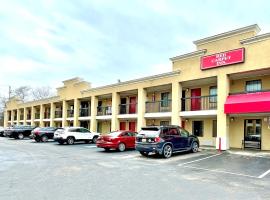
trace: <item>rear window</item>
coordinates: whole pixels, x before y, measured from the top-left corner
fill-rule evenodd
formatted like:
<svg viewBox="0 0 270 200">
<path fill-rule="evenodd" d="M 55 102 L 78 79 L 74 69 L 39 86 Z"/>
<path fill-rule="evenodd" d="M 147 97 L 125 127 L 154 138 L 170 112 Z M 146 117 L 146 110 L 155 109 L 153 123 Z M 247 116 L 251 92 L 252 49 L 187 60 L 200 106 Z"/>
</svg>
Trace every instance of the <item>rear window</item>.
<svg viewBox="0 0 270 200">
<path fill-rule="evenodd" d="M 155 137 L 159 136 L 160 132 L 160 129 L 156 127 L 145 127 L 147 128 L 142 128 L 141 131 L 140 130 L 137 136 L 142 136 L 151 137 Z"/>
<path fill-rule="evenodd" d="M 123 132 L 116 131 L 114 132 L 112 132 L 107 135 L 113 137 L 117 137 Z"/>
</svg>

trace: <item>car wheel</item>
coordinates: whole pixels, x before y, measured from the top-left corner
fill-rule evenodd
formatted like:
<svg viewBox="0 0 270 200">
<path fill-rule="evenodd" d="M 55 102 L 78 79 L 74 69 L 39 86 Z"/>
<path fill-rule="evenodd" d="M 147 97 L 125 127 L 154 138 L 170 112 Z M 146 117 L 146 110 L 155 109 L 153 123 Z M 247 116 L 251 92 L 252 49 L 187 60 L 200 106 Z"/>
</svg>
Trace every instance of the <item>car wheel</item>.
<svg viewBox="0 0 270 200">
<path fill-rule="evenodd" d="M 24 137 L 23 133 L 19 133 L 18 135 L 18 139 L 20 139 L 20 140 L 24 139 Z"/>
<path fill-rule="evenodd" d="M 191 151 L 194 153 L 198 152 L 199 146 L 197 142 L 193 142 L 192 145 Z"/>
<path fill-rule="evenodd" d="M 48 141 L 48 137 L 45 135 L 44 134 L 41 138 L 42 143 L 43 142 L 47 142 Z"/>
<path fill-rule="evenodd" d="M 104 150 L 108 152 L 109 150 L 110 152 L 110 148 L 104 148 Z"/>
<path fill-rule="evenodd" d="M 67 140 L 67 144 L 69 145 L 73 145 L 75 141 L 76 140 L 72 137 L 68 137 Z"/>
<path fill-rule="evenodd" d="M 124 143 L 119 143 L 118 148 L 119 151 L 121 152 L 125 151 L 126 147 Z"/>
<path fill-rule="evenodd" d="M 36 143 L 37 142 L 40 142 L 40 139 L 35 138 Z"/>
<path fill-rule="evenodd" d="M 92 143 L 94 143 L 94 145 L 97 141 L 98 137 L 96 135 L 94 138 L 93 136 Z"/>
<path fill-rule="evenodd" d="M 147 157 L 148 156 L 148 152 L 139 151 L 141 152 L 139 153 L 143 156 Z"/>
<path fill-rule="evenodd" d="M 163 157 L 166 158 L 170 158 L 172 155 L 172 147 L 169 145 L 165 145 L 163 149 Z"/>
<path fill-rule="evenodd" d="M 59 144 L 62 145 L 65 143 L 62 141 L 58 141 Z"/>
</svg>

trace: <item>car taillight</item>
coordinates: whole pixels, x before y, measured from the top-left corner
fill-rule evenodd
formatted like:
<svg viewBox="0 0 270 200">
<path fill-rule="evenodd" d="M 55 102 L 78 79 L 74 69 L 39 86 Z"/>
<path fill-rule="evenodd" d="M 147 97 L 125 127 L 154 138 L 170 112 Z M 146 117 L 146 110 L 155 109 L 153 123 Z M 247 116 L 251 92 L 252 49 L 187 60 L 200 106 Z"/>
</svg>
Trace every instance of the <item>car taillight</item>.
<svg viewBox="0 0 270 200">
<path fill-rule="evenodd" d="M 156 143 L 161 141 L 161 138 L 160 137 L 156 137 L 154 140 Z"/>
</svg>

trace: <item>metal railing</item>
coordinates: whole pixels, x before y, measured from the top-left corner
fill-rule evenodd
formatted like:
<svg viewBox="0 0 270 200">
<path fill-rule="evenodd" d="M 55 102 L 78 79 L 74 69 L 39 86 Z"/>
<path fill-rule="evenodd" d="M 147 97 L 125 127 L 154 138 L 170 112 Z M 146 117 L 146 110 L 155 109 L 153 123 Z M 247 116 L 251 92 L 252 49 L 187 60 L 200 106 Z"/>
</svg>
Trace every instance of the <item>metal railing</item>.
<svg viewBox="0 0 270 200">
<path fill-rule="evenodd" d="M 229 93 L 229 95 L 233 95 L 244 94 L 256 93 L 265 92 L 269 92 L 270 90 L 269 89 L 265 89 L 263 90 L 259 90 L 251 91 L 247 91 L 237 92 Z"/>
<path fill-rule="evenodd" d="M 62 118 L 62 110 L 58 111 L 55 111 L 55 118 Z"/>
<path fill-rule="evenodd" d="M 40 113 L 35 113 L 35 119 L 40 119 Z"/>
<path fill-rule="evenodd" d="M 162 101 L 146 102 L 146 113 L 150 113 L 163 112 L 170 112 L 172 111 L 171 100 L 160 100 Z"/>
<path fill-rule="evenodd" d="M 80 112 L 80 117 L 85 117 L 90 116 L 90 111 L 88 107 L 84 108 L 81 108 L 79 112 Z"/>
<path fill-rule="evenodd" d="M 50 112 L 44 112 L 44 119 L 50 119 Z"/>
<path fill-rule="evenodd" d="M 137 113 L 137 103 L 132 103 L 134 104 L 120 104 L 119 107 L 119 114 L 133 114 Z"/>
<path fill-rule="evenodd" d="M 111 106 L 101 106 L 97 107 L 97 116 L 110 115 L 112 114 Z"/>
<path fill-rule="evenodd" d="M 181 111 L 190 111 L 207 110 L 213 110 L 217 109 L 217 95 L 210 95 L 208 96 L 199 96 L 184 98 L 181 99 L 182 106 Z"/>
<path fill-rule="evenodd" d="M 74 110 L 72 109 L 68 109 L 67 112 L 67 117 L 74 117 Z"/>
</svg>

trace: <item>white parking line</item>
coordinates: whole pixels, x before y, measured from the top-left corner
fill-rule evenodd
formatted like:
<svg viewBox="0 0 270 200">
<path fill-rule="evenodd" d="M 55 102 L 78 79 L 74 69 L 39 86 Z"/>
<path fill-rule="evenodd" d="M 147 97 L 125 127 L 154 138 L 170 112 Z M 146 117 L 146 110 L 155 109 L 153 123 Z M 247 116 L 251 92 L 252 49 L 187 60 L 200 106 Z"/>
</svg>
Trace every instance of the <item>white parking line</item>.
<svg viewBox="0 0 270 200">
<path fill-rule="evenodd" d="M 218 173 L 230 174 L 232 175 L 243 176 L 253 178 L 259 178 L 259 177 L 247 175 L 245 174 L 236 173 L 224 171 L 212 169 L 209 169 L 197 167 L 188 166 L 184 166 L 182 167 L 196 169 L 207 171 Z"/>
<path fill-rule="evenodd" d="M 86 148 L 98 148 L 95 146 L 83 146 Z"/>
<path fill-rule="evenodd" d="M 258 178 L 262 178 L 266 176 L 266 175 L 270 173 L 270 168 L 269 170 L 260 175 Z"/>
<path fill-rule="evenodd" d="M 180 164 L 177 166 L 182 166 L 188 164 L 196 162 L 207 159 L 209 159 L 209 158 L 221 155 L 223 154 L 216 154 L 214 155 L 213 155 L 199 159 L 195 160 Z"/>
</svg>

